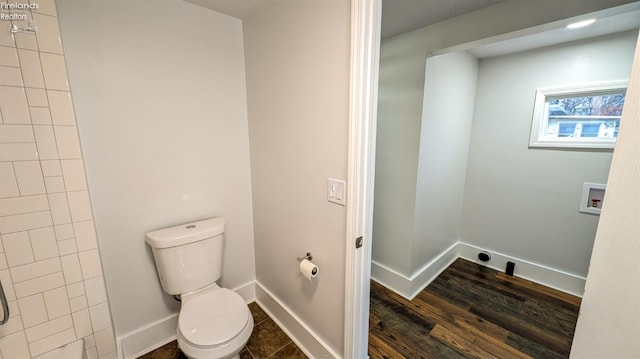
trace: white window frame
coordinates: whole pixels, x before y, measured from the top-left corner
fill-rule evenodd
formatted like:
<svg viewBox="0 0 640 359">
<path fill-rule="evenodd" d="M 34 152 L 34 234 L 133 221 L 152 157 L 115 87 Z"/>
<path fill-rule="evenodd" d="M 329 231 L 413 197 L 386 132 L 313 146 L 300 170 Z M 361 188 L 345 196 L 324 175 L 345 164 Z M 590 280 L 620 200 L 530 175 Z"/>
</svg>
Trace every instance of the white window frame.
<svg viewBox="0 0 640 359">
<path fill-rule="evenodd" d="M 529 145 L 530 148 L 564 148 L 587 149 L 613 149 L 616 142 L 616 138 L 582 138 L 568 137 L 550 138 L 545 136 L 548 119 L 547 98 L 552 97 L 572 97 L 594 95 L 604 95 L 610 93 L 619 93 L 621 90 L 626 92 L 628 81 L 624 80 L 620 81 L 615 81 L 594 83 L 559 87 L 541 88 L 536 91 Z"/>
</svg>

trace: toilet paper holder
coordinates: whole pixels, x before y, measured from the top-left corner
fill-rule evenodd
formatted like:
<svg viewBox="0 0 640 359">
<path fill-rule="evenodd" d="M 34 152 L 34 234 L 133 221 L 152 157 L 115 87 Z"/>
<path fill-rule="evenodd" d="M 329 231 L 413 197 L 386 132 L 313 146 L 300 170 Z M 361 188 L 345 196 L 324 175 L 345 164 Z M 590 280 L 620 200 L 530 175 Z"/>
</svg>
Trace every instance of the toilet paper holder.
<svg viewBox="0 0 640 359">
<path fill-rule="evenodd" d="M 305 254 L 307 255 L 303 257 L 298 257 L 296 258 L 298 262 L 301 262 L 306 259 L 307 260 L 311 261 L 313 258 L 310 251 Z"/>
</svg>

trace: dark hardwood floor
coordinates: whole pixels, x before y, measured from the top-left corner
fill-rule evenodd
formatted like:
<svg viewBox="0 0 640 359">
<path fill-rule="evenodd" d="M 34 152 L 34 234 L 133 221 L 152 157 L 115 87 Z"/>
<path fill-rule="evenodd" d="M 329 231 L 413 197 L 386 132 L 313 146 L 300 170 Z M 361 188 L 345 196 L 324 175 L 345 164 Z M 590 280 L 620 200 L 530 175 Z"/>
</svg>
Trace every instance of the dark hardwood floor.
<svg viewBox="0 0 640 359">
<path fill-rule="evenodd" d="M 390 290 L 375 282 L 371 282 L 371 298 L 369 348 L 369 358 L 542 358 L 546 359 L 568 358 L 581 300 L 577 297 L 519 278 L 507 275 L 459 258 L 413 300 L 409 301 Z"/>
</svg>

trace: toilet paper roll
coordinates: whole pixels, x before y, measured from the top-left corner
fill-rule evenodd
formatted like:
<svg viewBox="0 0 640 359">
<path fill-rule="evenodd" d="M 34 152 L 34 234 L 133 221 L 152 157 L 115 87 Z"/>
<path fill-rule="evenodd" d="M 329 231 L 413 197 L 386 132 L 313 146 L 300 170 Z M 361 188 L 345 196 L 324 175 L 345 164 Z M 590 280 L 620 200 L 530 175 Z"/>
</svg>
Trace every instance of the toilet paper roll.
<svg viewBox="0 0 640 359">
<path fill-rule="evenodd" d="M 318 267 L 312 262 L 306 259 L 305 259 L 300 262 L 300 271 L 307 279 L 311 280 L 318 275 L 318 271 L 319 271 Z"/>
</svg>

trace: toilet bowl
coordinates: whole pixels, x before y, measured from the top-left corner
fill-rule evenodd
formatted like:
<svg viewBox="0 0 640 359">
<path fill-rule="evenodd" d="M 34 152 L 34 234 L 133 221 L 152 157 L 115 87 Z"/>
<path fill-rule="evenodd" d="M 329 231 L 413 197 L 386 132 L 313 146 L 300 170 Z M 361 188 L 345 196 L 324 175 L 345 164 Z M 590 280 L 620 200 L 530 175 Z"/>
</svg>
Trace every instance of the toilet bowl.
<svg viewBox="0 0 640 359">
<path fill-rule="evenodd" d="M 178 318 L 178 326 L 176 335 L 179 347 L 187 357 L 195 359 L 218 359 L 239 358 L 238 354 L 248 341 L 253 329 L 253 318 L 247 305 L 241 296 L 231 290 L 217 286 L 216 281 L 221 278 L 225 223 L 224 219 L 218 217 L 150 232 L 146 234 L 146 241 L 151 247 L 158 274 L 163 290 L 170 295 L 180 295 L 182 304 Z"/>
<path fill-rule="evenodd" d="M 206 359 L 239 358 L 238 354 L 247 342 L 252 332 L 253 326 L 253 318 L 247 306 L 240 295 L 225 288 L 221 288 L 214 284 L 208 288 L 192 293 L 182 295 L 182 305 L 178 319 L 177 339 L 179 346 L 186 356 L 190 358 Z"/>
</svg>

